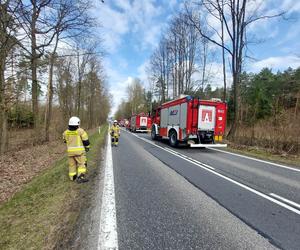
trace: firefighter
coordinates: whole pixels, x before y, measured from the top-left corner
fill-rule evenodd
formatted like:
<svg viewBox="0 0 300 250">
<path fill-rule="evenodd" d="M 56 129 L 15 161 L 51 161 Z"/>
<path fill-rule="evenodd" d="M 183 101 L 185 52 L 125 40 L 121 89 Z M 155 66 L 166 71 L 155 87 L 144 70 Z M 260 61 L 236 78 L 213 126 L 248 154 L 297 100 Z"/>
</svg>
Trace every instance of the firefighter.
<svg viewBox="0 0 300 250">
<path fill-rule="evenodd" d="M 112 146 L 118 146 L 118 143 L 120 135 L 120 128 L 118 124 L 117 120 L 114 120 L 113 124 L 110 129 L 110 132 L 112 140 Z"/>
<path fill-rule="evenodd" d="M 68 128 L 63 134 L 64 141 L 67 145 L 67 149 L 69 166 L 69 178 L 73 181 L 77 180 L 78 183 L 85 182 L 87 181 L 86 176 L 87 169 L 86 164 L 87 161 L 86 156 L 86 152 L 88 152 L 90 147 L 90 143 L 88 138 L 88 134 L 86 133 L 84 129 L 80 128 L 80 119 L 74 116 L 69 119 Z"/>
</svg>

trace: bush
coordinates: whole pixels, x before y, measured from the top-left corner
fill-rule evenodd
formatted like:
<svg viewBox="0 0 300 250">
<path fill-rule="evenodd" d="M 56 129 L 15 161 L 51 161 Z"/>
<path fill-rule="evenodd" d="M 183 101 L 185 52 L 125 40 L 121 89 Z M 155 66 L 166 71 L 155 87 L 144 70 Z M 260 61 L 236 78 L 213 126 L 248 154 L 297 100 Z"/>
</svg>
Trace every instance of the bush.
<svg viewBox="0 0 300 250">
<path fill-rule="evenodd" d="M 33 114 L 29 107 L 24 106 L 20 106 L 18 107 L 14 107 L 14 108 L 10 110 L 9 115 L 9 120 L 8 120 L 10 128 L 32 128 L 33 126 Z"/>
</svg>

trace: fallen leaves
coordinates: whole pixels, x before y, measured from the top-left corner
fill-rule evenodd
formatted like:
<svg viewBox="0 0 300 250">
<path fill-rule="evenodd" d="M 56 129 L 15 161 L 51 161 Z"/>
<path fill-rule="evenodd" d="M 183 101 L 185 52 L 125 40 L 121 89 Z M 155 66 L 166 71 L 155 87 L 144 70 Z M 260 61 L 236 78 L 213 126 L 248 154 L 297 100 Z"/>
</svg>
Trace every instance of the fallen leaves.
<svg viewBox="0 0 300 250">
<path fill-rule="evenodd" d="M 46 144 L 28 147 L 14 152 L 12 151 L 7 153 L 0 157 L 0 204 L 7 200 L 11 197 L 17 192 L 27 183 L 35 176 L 51 166 L 54 162 L 61 158 L 65 154 L 66 148 L 65 144 L 59 140 L 57 141 L 53 141 Z"/>
</svg>

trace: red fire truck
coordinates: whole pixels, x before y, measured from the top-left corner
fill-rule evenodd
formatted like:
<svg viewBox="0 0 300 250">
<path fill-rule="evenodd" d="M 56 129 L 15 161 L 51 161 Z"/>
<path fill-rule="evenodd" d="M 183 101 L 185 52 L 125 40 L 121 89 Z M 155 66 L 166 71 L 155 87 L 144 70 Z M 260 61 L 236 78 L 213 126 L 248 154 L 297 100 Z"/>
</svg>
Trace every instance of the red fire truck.
<svg viewBox="0 0 300 250">
<path fill-rule="evenodd" d="M 168 139 L 171 146 L 175 147 L 180 142 L 188 144 L 191 147 L 226 147 L 226 144 L 218 144 L 215 142 L 221 142 L 225 133 L 227 106 L 225 103 L 218 99 L 204 100 L 190 96 L 186 96 L 181 98 L 162 104 L 155 112 L 151 129 L 151 136 L 153 140 L 160 138 Z"/>
<path fill-rule="evenodd" d="M 133 115 L 130 120 L 130 131 L 135 132 L 147 132 L 151 130 L 151 124 L 152 126 L 151 117 L 146 116 L 144 113 L 142 113 L 138 115 Z"/>
</svg>

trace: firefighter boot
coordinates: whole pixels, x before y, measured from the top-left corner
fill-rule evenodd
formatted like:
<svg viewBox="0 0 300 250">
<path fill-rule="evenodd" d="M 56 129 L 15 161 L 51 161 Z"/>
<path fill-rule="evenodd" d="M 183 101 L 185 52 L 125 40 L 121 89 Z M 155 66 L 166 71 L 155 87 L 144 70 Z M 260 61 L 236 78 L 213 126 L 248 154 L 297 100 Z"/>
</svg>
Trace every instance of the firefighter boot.
<svg viewBox="0 0 300 250">
<path fill-rule="evenodd" d="M 77 179 L 77 183 L 81 183 L 88 182 L 88 179 L 84 176 L 86 175 L 82 174 L 80 175 L 79 175 Z"/>
</svg>

